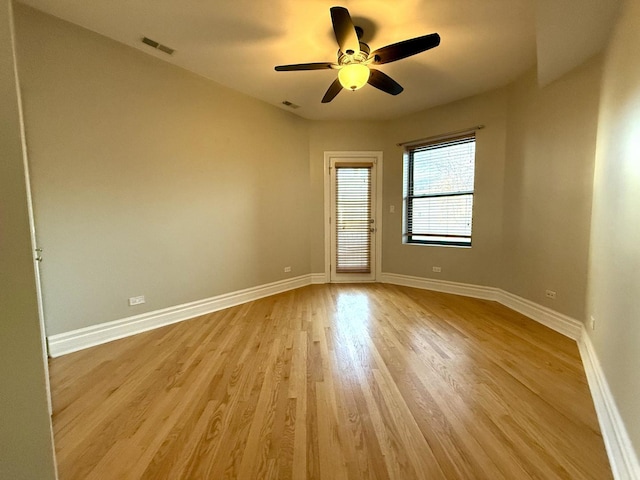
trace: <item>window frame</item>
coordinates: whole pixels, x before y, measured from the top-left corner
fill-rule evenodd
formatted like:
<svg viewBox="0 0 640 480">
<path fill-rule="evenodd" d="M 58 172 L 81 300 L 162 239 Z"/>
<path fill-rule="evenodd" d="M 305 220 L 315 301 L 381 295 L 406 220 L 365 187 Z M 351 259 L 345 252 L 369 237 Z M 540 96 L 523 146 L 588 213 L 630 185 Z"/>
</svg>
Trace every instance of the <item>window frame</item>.
<svg viewBox="0 0 640 480">
<path fill-rule="evenodd" d="M 476 156 L 475 147 L 477 143 L 475 132 L 471 132 L 454 136 L 440 137 L 429 142 L 405 145 L 403 172 L 403 243 L 411 245 L 426 245 L 471 248 L 473 243 L 473 222 L 475 206 L 475 184 Z M 471 191 L 442 192 L 418 195 L 412 195 L 415 181 L 414 174 L 414 154 L 426 147 L 437 148 L 446 148 L 447 144 L 451 146 L 461 143 L 474 143 L 473 167 L 474 171 L 473 187 Z M 434 233 L 428 232 L 414 233 L 412 228 L 413 224 L 413 206 L 415 199 L 426 198 L 447 198 L 457 196 L 471 196 L 470 232 L 468 237 L 464 236 L 445 233 Z M 428 235 L 441 238 L 437 240 L 416 239 L 412 237 Z M 468 238 L 468 242 L 453 239 Z M 453 240 L 441 240 L 450 236 Z"/>
</svg>

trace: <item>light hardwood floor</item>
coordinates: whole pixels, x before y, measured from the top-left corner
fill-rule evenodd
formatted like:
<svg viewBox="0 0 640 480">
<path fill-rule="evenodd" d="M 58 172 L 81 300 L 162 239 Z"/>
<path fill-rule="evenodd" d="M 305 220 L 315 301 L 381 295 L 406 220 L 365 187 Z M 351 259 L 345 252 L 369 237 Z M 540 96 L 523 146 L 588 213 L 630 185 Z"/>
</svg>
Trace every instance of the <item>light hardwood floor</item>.
<svg viewBox="0 0 640 480">
<path fill-rule="evenodd" d="M 51 360 L 55 441 L 61 480 L 92 479 L 357 479 L 609 479 L 611 474 L 576 343 L 494 302 L 389 285 L 313 285 Z"/>
</svg>

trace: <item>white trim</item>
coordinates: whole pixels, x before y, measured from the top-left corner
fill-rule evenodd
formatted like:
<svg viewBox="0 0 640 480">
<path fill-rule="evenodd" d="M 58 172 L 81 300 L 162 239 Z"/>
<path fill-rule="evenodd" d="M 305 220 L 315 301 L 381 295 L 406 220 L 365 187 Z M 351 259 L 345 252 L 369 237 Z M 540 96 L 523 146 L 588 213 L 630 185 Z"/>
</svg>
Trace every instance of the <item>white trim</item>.
<svg viewBox="0 0 640 480">
<path fill-rule="evenodd" d="M 375 158 L 376 191 L 375 193 L 376 201 L 376 224 L 374 260 L 375 265 L 374 270 L 374 278 L 363 282 L 364 283 L 374 281 L 380 281 L 382 262 L 382 244 L 383 210 L 382 202 L 383 194 L 383 151 L 324 151 L 324 228 L 325 262 L 325 283 L 331 283 L 331 229 L 329 223 L 329 219 L 331 215 L 331 179 L 330 172 L 331 160 L 335 157 L 356 159 Z M 361 280 L 357 279 L 350 282 L 362 282 Z"/>
<path fill-rule="evenodd" d="M 553 310 L 511 293 L 503 290 L 499 290 L 499 297 L 497 301 L 511 309 L 516 311 L 576 341 L 580 338 L 581 332 L 583 326 L 582 322 Z"/>
<path fill-rule="evenodd" d="M 279 281 L 184 304 L 113 321 L 87 327 L 47 337 L 50 357 L 56 357 L 126 337 L 171 324 L 179 322 L 272 295 L 309 285 L 313 283 L 323 283 L 324 274 L 310 274 Z"/>
<path fill-rule="evenodd" d="M 616 480 L 629 480 L 640 479 L 640 465 L 590 339 L 583 324 L 572 318 L 498 288 L 431 279 L 383 272 L 379 278 L 381 283 L 400 285 L 496 301 L 564 335 L 577 341 L 613 474 Z M 48 336 L 49 352 L 52 358 L 206 314 L 279 293 L 309 285 L 327 283 L 326 273 L 314 273 L 229 293 L 206 299 L 55 335 Z"/>
<path fill-rule="evenodd" d="M 382 273 L 380 281 L 382 282 L 496 301 L 576 341 L 578 346 L 590 389 L 613 474 L 616 480 L 640 480 L 640 464 L 612 395 L 593 346 L 583 324 L 577 320 L 506 291 L 492 287 L 488 287 L 388 273 Z"/>
<path fill-rule="evenodd" d="M 615 480 L 627 480 L 640 479 L 640 464 L 619 412 L 591 340 L 584 326 L 581 335 L 578 341 L 578 345 L 588 382 L 591 392 L 605 445 L 609 458 Z"/>
<path fill-rule="evenodd" d="M 437 280 L 391 273 L 381 273 L 380 282 L 417 288 L 460 295 L 470 297 L 497 301 L 499 289 L 492 287 L 488 287 L 447 281 Z"/>
<path fill-rule="evenodd" d="M 323 284 L 328 283 L 326 278 L 326 274 L 324 273 L 315 273 L 311 274 L 311 284 Z"/>
<path fill-rule="evenodd" d="M 496 301 L 564 335 L 577 341 L 613 474 L 616 480 L 629 480 L 640 479 L 640 465 L 593 346 L 583 324 L 572 318 L 498 288 L 423 278 L 391 273 L 380 273 L 379 282 L 454 294 L 481 299 Z M 202 300 L 55 335 L 48 336 L 49 352 L 52 357 L 56 357 L 171 324 L 311 284 L 328 283 L 326 273 L 314 273 L 221 295 Z"/>
<path fill-rule="evenodd" d="M 488 287 L 470 284 L 430 279 L 390 273 L 382 273 L 380 281 L 384 283 L 388 283 L 413 287 L 477 298 L 496 301 L 576 341 L 580 336 L 581 329 L 583 324 L 577 320 L 513 294 L 495 287 Z"/>
<path fill-rule="evenodd" d="M 324 158 L 323 173 L 324 183 L 324 187 L 323 191 L 324 201 L 323 229 L 324 231 L 324 252 L 325 274 L 325 283 L 331 283 L 331 278 L 330 272 L 331 264 L 331 229 L 329 225 L 330 223 L 331 209 L 331 197 L 330 199 L 331 183 L 330 169 L 331 159 L 331 152 L 324 151 Z"/>
</svg>

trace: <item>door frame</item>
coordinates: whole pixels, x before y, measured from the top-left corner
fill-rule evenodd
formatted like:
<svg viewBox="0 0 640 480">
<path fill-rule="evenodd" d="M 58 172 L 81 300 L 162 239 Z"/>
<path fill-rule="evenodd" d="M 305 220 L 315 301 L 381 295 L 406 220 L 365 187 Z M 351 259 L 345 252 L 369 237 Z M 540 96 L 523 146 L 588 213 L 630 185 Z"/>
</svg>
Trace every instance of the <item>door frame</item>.
<svg viewBox="0 0 640 480">
<path fill-rule="evenodd" d="M 382 253 L 382 215 L 383 211 L 382 206 L 382 193 L 383 151 L 324 151 L 324 228 L 325 260 L 325 283 L 331 283 L 331 273 L 330 269 L 331 261 L 331 231 L 330 218 L 332 214 L 331 209 L 331 176 L 330 172 L 331 162 L 333 158 L 352 159 L 356 162 L 368 159 L 373 159 L 375 174 L 375 185 L 372 185 L 375 195 L 375 205 L 372 205 L 372 209 L 375 213 L 375 230 L 374 234 L 375 246 L 372 259 L 374 263 L 373 279 L 365 282 L 375 282 L 379 280 L 381 275 Z M 353 282 L 364 282 L 361 280 L 353 280 Z"/>
<path fill-rule="evenodd" d="M 44 378 L 49 416 L 51 420 L 53 412 L 49 364 L 48 346 L 43 301 L 42 287 L 40 269 L 40 263 L 42 260 L 42 250 L 39 246 L 37 238 L 34 209 L 33 205 L 32 186 L 29 163 L 22 97 L 22 91 L 17 77 L 16 76 L 17 90 L 19 123 L 21 140 L 23 166 L 25 178 L 25 186 L 27 201 L 28 218 L 32 251 L 34 274 L 37 302 L 37 308 L 39 320 L 42 355 L 45 378 Z M 53 427 L 51 427 L 51 436 L 53 445 Z M 56 465 L 56 457 L 54 452 L 54 465 Z"/>
</svg>

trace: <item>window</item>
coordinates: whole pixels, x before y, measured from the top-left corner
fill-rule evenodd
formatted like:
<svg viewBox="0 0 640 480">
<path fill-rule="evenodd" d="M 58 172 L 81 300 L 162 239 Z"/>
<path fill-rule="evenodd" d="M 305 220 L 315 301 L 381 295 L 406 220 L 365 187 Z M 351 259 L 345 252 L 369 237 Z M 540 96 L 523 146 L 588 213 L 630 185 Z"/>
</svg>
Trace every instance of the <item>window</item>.
<svg viewBox="0 0 640 480">
<path fill-rule="evenodd" d="M 405 243 L 464 246 L 471 246 L 472 219 L 474 188 L 475 158 L 475 134 L 471 133 L 467 135 L 444 139 L 434 142 L 406 147 L 404 170 L 404 200 Z"/>
</svg>

